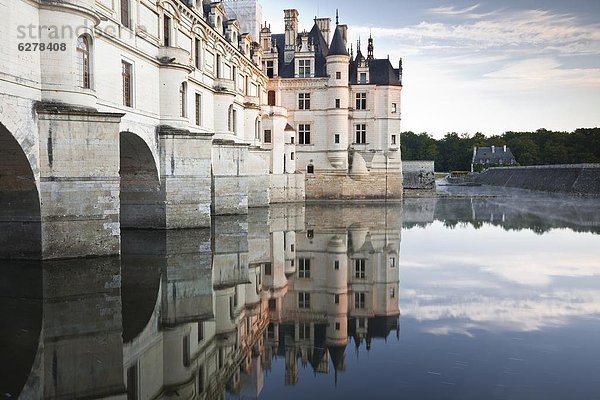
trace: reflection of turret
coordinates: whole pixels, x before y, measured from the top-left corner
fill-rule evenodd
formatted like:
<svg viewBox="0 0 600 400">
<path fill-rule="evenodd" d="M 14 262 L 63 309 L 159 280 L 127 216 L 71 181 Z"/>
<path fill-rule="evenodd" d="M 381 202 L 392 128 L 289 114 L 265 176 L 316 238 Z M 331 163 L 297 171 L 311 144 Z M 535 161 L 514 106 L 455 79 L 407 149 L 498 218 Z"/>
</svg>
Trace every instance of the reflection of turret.
<svg viewBox="0 0 600 400">
<path fill-rule="evenodd" d="M 307 230 L 301 233 L 296 232 L 296 266 L 294 274 L 288 274 L 286 294 L 282 302 L 272 303 L 278 312 L 270 312 L 271 323 L 267 331 L 267 340 L 271 349 L 278 349 L 277 354 L 285 358 L 286 384 L 296 384 L 298 380 L 298 363 L 311 366 L 315 373 L 329 374 L 332 365 L 336 375 L 346 369 L 345 350 L 351 335 L 359 346 L 364 342 L 369 350 L 375 338 L 385 338 L 394 329 L 398 330 L 399 309 L 397 295 L 399 280 L 398 270 L 401 222 L 401 209 L 376 206 L 359 207 L 315 205 L 307 208 Z"/>
<path fill-rule="evenodd" d="M 348 281 L 347 283 L 348 266 L 346 254 L 347 250 L 346 237 L 337 235 L 332 237 L 327 246 L 328 260 L 326 271 L 327 271 L 325 281 L 328 300 L 327 311 L 328 320 L 327 333 L 327 346 L 345 346 L 347 343 L 347 323 L 348 301 Z"/>
</svg>

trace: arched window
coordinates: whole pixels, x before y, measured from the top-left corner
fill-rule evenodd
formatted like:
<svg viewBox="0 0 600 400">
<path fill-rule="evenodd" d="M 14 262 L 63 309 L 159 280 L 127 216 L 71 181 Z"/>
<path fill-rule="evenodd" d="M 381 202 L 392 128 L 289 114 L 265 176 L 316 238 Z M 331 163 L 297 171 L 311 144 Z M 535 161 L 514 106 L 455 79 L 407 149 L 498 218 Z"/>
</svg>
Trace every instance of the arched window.
<svg viewBox="0 0 600 400">
<path fill-rule="evenodd" d="M 261 122 L 260 118 L 257 118 L 255 124 L 255 139 L 260 140 L 261 134 L 260 136 L 261 130 Z"/>
<path fill-rule="evenodd" d="M 233 131 L 234 125 L 233 121 L 234 115 L 233 105 L 231 105 L 229 106 L 228 115 L 228 129 L 229 131 Z"/>
<path fill-rule="evenodd" d="M 187 115 L 187 86 L 186 82 L 183 82 L 180 87 L 180 113 L 181 117 L 186 117 Z"/>
<path fill-rule="evenodd" d="M 90 64 L 90 45 L 88 37 L 85 35 L 81 35 L 77 40 L 77 58 L 79 74 L 80 85 L 82 88 L 91 89 Z"/>
</svg>

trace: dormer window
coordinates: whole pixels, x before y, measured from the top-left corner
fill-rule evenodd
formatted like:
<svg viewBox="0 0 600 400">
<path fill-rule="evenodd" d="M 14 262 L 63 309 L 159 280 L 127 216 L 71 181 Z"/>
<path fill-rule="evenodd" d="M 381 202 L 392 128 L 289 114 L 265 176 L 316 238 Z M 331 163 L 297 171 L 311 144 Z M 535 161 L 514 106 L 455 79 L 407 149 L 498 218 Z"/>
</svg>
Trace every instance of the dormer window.
<svg viewBox="0 0 600 400">
<path fill-rule="evenodd" d="M 361 73 L 360 74 L 360 78 L 359 82 L 360 84 L 364 84 L 368 83 L 367 77 L 367 73 L 365 72 Z"/>
<path fill-rule="evenodd" d="M 307 78 L 311 77 L 311 72 L 312 68 L 311 64 L 311 60 L 299 60 L 298 63 L 298 76 L 301 78 Z"/>
</svg>

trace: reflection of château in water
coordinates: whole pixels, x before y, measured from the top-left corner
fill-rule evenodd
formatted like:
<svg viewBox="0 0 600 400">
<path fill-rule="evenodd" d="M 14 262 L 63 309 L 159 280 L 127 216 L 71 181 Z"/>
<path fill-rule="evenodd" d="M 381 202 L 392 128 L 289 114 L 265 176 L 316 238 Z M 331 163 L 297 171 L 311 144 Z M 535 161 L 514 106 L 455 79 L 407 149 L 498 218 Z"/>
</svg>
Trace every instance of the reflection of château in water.
<svg viewBox="0 0 600 400">
<path fill-rule="evenodd" d="M 199 237 L 185 245 L 185 241 L 166 233 L 163 264 L 160 273 L 159 296 L 149 317 L 137 315 L 150 321 L 138 332 L 123 346 L 127 391 L 131 397 L 184 397 L 217 398 L 227 391 L 232 395 L 256 397 L 262 390 L 265 369 L 270 368 L 272 357 L 279 355 L 286 358 L 286 383 L 297 383 L 298 355 L 318 372 L 328 373 L 331 364 L 336 371 L 344 369 L 344 353 L 350 335 L 358 346 L 365 341 L 368 348 L 373 337 L 386 337 L 392 329 L 398 330 L 398 271 L 400 236 L 400 209 L 387 213 L 383 207 L 349 208 L 308 208 L 306 224 L 303 207 L 288 206 L 253 212 L 247 220 L 239 217 L 219 217 L 214 222 L 210 246 L 207 237 Z M 136 257 L 148 257 L 128 253 L 127 262 L 138 266 L 137 277 L 147 276 L 148 263 L 134 261 Z M 124 267 L 124 311 L 127 284 L 138 280 L 127 273 Z"/>
<path fill-rule="evenodd" d="M 265 273 L 265 284 L 271 289 L 268 306 L 270 322 L 267 332 L 266 351 L 285 358 L 286 384 L 296 384 L 298 380 L 298 357 L 304 365 L 309 364 L 316 373 L 329 373 L 332 366 L 336 372 L 345 370 L 345 352 L 351 336 L 357 348 L 366 342 L 366 348 L 370 349 L 372 338 L 385 337 L 393 330 L 399 331 L 399 309 L 397 295 L 399 286 L 400 210 L 386 216 L 386 210 L 381 208 L 337 209 L 312 208 L 307 211 L 307 228 L 304 232 L 293 233 L 284 240 L 286 259 L 267 266 Z"/>
<path fill-rule="evenodd" d="M 1 390 L 13 397 L 53 399 L 109 397 L 121 399 L 178 398 L 212 399 L 227 396 L 256 397 L 261 393 L 265 371 L 275 366 L 273 356 L 285 358 L 286 383 L 297 383 L 299 362 L 310 363 L 317 373 L 344 370 L 345 351 L 350 341 L 369 348 L 372 338 L 385 337 L 393 330 L 398 331 L 398 278 L 401 208 L 397 206 L 331 207 L 287 205 L 252 211 L 248 216 L 216 217 L 211 230 L 123 232 L 122 259 L 112 258 L 45 262 L 42 268 L 28 268 L 27 283 L 17 274 L 5 274 L 8 298 L 0 300 L 0 309 L 14 327 L 0 331 L 1 343 L 18 343 L 17 357 L 11 352 L 2 353 L 0 363 L 11 366 L 0 379 Z"/>
</svg>

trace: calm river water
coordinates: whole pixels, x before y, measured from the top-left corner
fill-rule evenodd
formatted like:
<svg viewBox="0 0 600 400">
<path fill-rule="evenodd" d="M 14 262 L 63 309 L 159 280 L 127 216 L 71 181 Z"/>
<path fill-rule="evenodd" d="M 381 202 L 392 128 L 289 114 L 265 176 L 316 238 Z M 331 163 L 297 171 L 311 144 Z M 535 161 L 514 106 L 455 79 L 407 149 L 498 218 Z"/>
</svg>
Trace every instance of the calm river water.
<svg viewBox="0 0 600 400">
<path fill-rule="evenodd" d="M 31 399 L 112 398 L 287 399 L 600 399 L 600 201 L 510 190 L 447 187 L 440 198 L 406 199 L 403 204 L 277 206 L 253 211 L 246 217 L 215 217 L 212 229 L 174 232 L 123 231 L 122 257 L 37 263 L 0 261 L 0 397 Z"/>
</svg>

